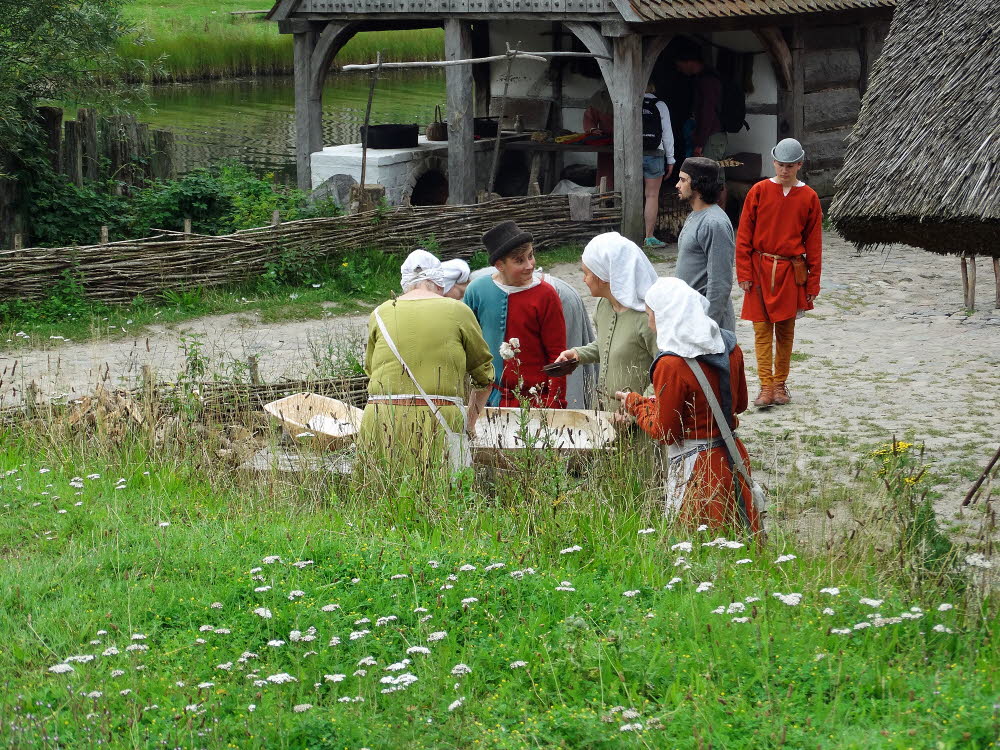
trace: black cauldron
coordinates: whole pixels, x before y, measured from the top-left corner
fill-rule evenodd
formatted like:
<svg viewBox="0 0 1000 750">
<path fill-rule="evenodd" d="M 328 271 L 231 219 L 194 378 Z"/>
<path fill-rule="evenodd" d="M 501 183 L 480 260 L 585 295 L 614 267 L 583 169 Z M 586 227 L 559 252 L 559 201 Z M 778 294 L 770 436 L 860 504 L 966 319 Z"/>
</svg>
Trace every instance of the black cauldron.
<svg viewBox="0 0 1000 750">
<path fill-rule="evenodd" d="M 367 147 L 373 149 L 383 149 L 412 148 L 418 146 L 418 124 L 383 124 L 368 126 L 368 138 Z M 360 130 L 362 142 L 364 144 L 366 127 L 361 125 Z"/>
</svg>

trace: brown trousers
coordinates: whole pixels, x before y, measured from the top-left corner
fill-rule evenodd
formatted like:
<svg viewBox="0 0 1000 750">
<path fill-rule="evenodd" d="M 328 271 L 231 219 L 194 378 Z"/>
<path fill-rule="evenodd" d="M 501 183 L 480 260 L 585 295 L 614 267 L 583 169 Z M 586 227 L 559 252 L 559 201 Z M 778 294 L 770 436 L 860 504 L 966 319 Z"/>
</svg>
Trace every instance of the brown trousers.
<svg viewBox="0 0 1000 750">
<path fill-rule="evenodd" d="M 758 375 L 762 386 L 770 386 L 783 383 L 788 379 L 794 336 L 795 318 L 777 322 L 753 322 Z"/>
</svg>

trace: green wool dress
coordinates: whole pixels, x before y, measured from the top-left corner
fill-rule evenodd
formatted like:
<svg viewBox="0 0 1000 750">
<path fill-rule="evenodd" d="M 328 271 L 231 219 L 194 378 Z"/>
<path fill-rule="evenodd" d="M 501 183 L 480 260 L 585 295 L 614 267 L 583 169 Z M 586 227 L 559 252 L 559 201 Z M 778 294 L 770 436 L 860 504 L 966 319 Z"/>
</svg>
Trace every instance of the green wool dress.
<svg viewBox="0 0 1000 750">
<path fill-rule="evenodd" d="M 465 399 L 467 376 L 475 389 L 490 387 L 494 379 L 492 356 L 473 312 L 464 303 L 448 298 L 434 298 L 388 301 L 376 308 L 400 354 L 428 395 Z M 427 405 L 405 405 L 370 402 L 366 406 L 359 435 L 359 448 L 369 455 L 373 454 L 393 468 L 447 468 L 447 462 L 442 459 L 445 442 L 443 430 Z M 369 377 L 369 395 L 418 396 L 419 391 L 385 341 L 373 313 L 369 320 L 365 369 Z M 455 406 L 438 407 L 453 431 L 461 433 L 464 427 L 462 412 Z"/>
<path fill-rule="evenodd" d="M 597 339 L 587 346 L 574 348 L 581 364 L 600 363 L 597 385 L 598 408 L 605 410 L 616 410 L 619 404 L 614 398 L 614 392 L 630 390 L 643 394 L 650 386 L 649 369 L 658 352 L 655 333 L 649 328 L 646 314 L 629 308 L 617 313 L 608 300 L 603 298 L 598 301 L 594 316 L 597 333 Z"/>
</svg>

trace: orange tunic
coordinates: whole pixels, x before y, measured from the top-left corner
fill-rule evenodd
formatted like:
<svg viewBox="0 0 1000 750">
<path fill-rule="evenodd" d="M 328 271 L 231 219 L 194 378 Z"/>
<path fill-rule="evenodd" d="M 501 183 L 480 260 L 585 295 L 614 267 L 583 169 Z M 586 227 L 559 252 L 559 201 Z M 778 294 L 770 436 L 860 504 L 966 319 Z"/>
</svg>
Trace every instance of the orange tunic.
<svg viewBox="0 0 1000 750">
<path fill-rule="evenodd" d="M 625 401 L 625 408 L 636 417 L 638 425 L 655 440 L 674 445 L 686 440 L 708 440 L 721 437 L 710 407 L 694 374 L 682 357 L 667 355 L 659 358 L 654 367 L 652 378 L 655 398 L 645 398 L 636 393 L 629 393 Z M 681 519 L 692 524 L 706 524 L 713 528 L 746 529 L 733 492 L 733 471 L 729 465 L 725 445 L 721 445 L 703 450 L 698 456 L 684 496 L 680 512 Z M 734 416 L 746 410 L 748 405 L 747 389 L 742 351 L 737 345 L 730 354 L 730 384 Z M 740 478 L 740 491 L 751 533 L 760 531 L 760 519 L 752 500 L 751 488 Z M 714 368 L 700 364 L 718 398 L 720 391 L 719 375 Z M 737 445 L 749 469 L 749 457 L 741 441 L 737 438 Z"/>
<path fill-rule="evenodd" d="M 736 242 L 736 269 L 738 283 L 751 282 L 754 286 L 745 294 L 741 318 L 757 322 L 778 322 L 796 317 L 798 311 L 812 309 L 813 305 L 806 297 L 819 294 L 822 259 L 822 211 L 816 191 L 805 185 L 791 188 L 789 195 L 784 195 L 782 186 L 769 179 L 757 183 L 749 191 L 742 210 Z M 807 283 L 803 286 L 796 285 L 791 263 L 783 258 L 804 255 L 808 272 Z"/>
</svg>

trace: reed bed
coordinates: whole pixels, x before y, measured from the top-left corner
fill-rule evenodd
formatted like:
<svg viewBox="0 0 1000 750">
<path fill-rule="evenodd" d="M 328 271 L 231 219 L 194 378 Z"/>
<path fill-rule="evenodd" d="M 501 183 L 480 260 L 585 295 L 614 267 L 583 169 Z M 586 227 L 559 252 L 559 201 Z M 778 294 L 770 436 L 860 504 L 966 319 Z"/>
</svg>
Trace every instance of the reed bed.
<svg viewBox="0 0 1000 750">
<path fill-rule="evenodd" d="M 592 220 L 580 221 L 571 219 L 568 196 L 509 197 L 478 205 L 410 207 L 375 211 L 340 217 L 311 219 L 253 229 L 218 237 L 166 234 L 147 239 L 67 248 L 35 248 L 0 252 L 0 299 L 43 299 L 52 292 L 52 281 L 67 273 L 79 280 L 87 299 L 112 303 L 125 303 L 140 295 L 152 298 L 167 290 L 216 287 L 243 282 L 260 276 L 276 263 L 313 263 L 359 249 L 370 248 L 385 252 L 408 252 L 421 243 L 433 242 L 444 257 L 467 257 L 480 249 L 479 238 L 483 231 L 505 219 L 513 219 L 534 235 L 537 250 L 585 242 L 600 232 L 612 230 L 621 220 L 613 193 L 592 197 Z"/>
</svg>

